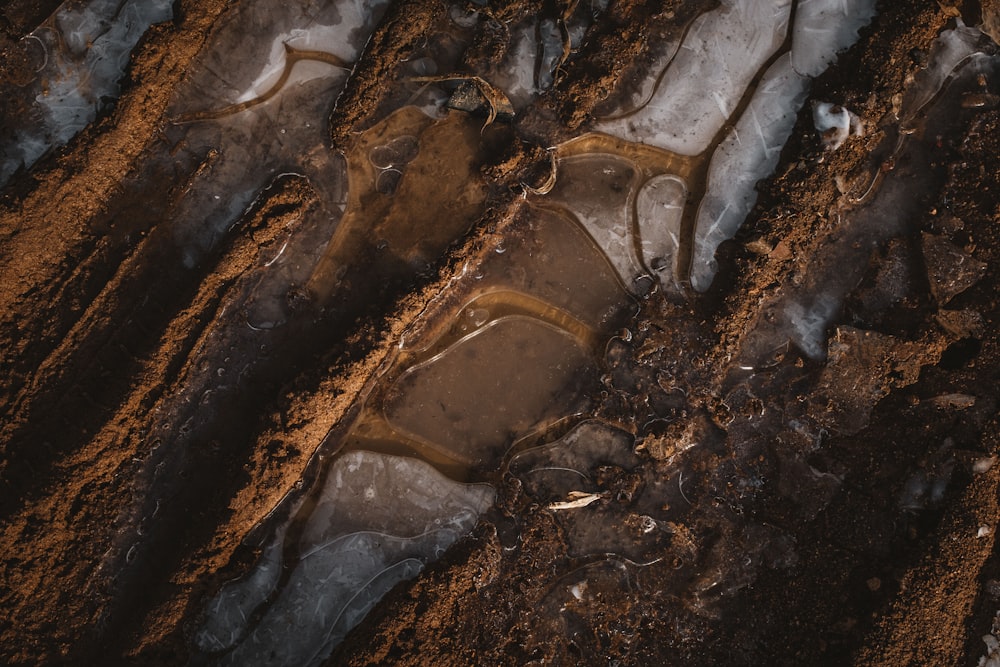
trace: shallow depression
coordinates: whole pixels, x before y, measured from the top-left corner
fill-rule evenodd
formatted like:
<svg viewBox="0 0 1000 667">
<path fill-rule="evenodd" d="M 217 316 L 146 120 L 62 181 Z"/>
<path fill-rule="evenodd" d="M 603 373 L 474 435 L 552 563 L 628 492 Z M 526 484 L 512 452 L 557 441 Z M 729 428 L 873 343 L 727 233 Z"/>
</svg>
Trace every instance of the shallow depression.
<svg viewBox="0 0 1000 667">
<path fill-rule="evenodd" d="M 554 186 L 522 199 L 498 243 L 466 261 L 410 328 L 367 388 L 353 424 L 325 450 L 331 461 L 290 527 L 275 533 L 285 574 L 274 580 L 277 548 L 269 547 L 255 572 L 221 592 L 208 609 L 198 646 L 232 664 L 306 664 L 327 654 L 382 595 L 469 532 L 494 499 L 491 487 L 463 485 L 453 479 L 493 479 L 506 470 L 520 479 L 528 495 L 555 514 L 575 557 L 618 555 L 636 564 L 674 539 L 669 514 L 650 497 L 634 505 L 642 488 L 659 494 L 664 482 L 638 474 L 632 436 L 600 422 L 585 422 L 551 445 L 521 451 L 529 440 L 543 440 L 592 408 L 604 344 L 634 309 L 634 300 L 658 289 L 709 288 L 717 244 L 733 235 L 755 202 L 755 183 L 773 169 L 808 88 L 808 77 L 822 70 L 871 16 L 863 6 L 832 8 L 819 2 L 727 3 L 698 19 L 653 85 L 650 100 L 616 120 L 597 121 L 592 132 L 553 147 Z M 248 324 L 261 330 L 281 323 L 280 290 L 266 287 L 301 282 L 316 301 L 336 310 L 359 279 L 392 280 L 417 275 L 464 235 L 483 213 L 488 194 L 478 168 L 488 156 L 485 146 L 495 128 L 460 112 L 424 107 L 393 109 L 346 145 L 346 191 L 329 198 L 313 163 L 332 164 L 315 138 L 282 139 L 263 155 L 262 182 L 286 160 L 307 172 L 336 223 L 334 231 L 303 236 L 273 257 L 274 278 L 262 278 L 248 312 Z M 268 57 L 256 56 L 213 113 L 187 109 L 180 121 L 235 131 L 238 114 L 269 114 L 270 132 L 284 133 L 283 97 L 323 80 L 322 94 L 309 98 L 318 110 L 330 108 L 347 75 L 336 67 L 315 79 L 287 58 L 317 44 L 294 15 L 275 29 Z M 510 34 L 516 77 L 494 79 L 520 110 L 558 78 L 557 45 L 580 43 L 567 17 L 522 25 Z M 350 5 L 359 31 L 382 6 Z M 795 49 L 818 31 L 824 26 L 812 49 Z M 429 77 L 422 82 L 443 87 L 452 76 Z M 312 162 L 294 158 L 300 146 L 309 147 Z M 300 638 L 287 643 L 289 614 Z M 435 490 L 414 501 L 418 482 Z M 306 249 L 330 234 L 323 253 Z M 306 60 L 328 66 L 327 56 L 310 53 Z M 464 30 L 490 18 L 472 14 Z M 479 494 L 457 507 L 447 499 Z M 325 20 L 310 17 L 321 37 Z M 681 475 L 671 480 L 684 497 Z M 341 62 L 357 55 L 335 53 Z"/>
</svg>

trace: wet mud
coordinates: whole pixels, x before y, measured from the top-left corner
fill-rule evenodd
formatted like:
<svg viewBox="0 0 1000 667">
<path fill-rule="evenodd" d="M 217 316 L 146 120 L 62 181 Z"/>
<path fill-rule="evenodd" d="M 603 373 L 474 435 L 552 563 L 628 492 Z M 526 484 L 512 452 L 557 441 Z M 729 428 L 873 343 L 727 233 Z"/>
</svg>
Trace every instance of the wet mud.
<svg viewBox="0 0 1000 667">
<path fill-rule="evenodd" d="M 805 2 L 749 3 L 658 2 L 446 3 L 421 0 L 257 3 L 181 0 L 142 34 L 130 3 L 8 3 L 0 13 L 0 178 L 0 607 L 0 657 L 6 664 L 738 664 L 977 665 L 1000 659 L 998 299 L 1000 248 L 1000 64 L 996 2 L 847 2 L 827 16 Z M 51 99 L 67 89 L 84 101 L 57 127 Z M 103 52 L 115 62 L 98 77 L 72 78 Z M 718 74 L 728 48 L 741 62 Z M 671 112 L 670 90 L 689 100 Z"/>
</svg>

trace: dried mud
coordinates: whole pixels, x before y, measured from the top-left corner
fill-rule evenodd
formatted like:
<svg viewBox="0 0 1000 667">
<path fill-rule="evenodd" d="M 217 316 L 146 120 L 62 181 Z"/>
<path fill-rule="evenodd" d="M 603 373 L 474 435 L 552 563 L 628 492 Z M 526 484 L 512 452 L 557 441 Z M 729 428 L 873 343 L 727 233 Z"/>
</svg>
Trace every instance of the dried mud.
<svg viewBox="0 0 1000 667">
<path fill-rule="evenodd" d="M 595 516 L 610 522 L 638 521 L 637 489 L 656 480 L 672 484 L 661 536 L 636 558 L 576 555 L 570 524 L 528 496 L 514 478 L 497 475 L 498 501 L 472 534 L 412 581 L 398 585 L 335 651 L 328 664 L 740 664 L 975 665 L 999 604 L 1000 557 L 997 551 L 999 465 L 980 471 L 976 463 L 1000 453 L 998 414 L 1000 218 L 1000 109 L 963 108 L 939 137 L 905 228 L 878 243 L 835 319 L 829 357 L 819 362 L 787 346 L 762 360 L 753 338 L 771 303 L 797 284 L 842 235 L 834 217 L 839 179 L 870 169 L 894 101 L 921 67 L 938 33 L 955 22 L 980 23 L 980 2 L 885 1 L 858 43 L 813 84 L 811 98 L 835 100 L 856 112 L 872 130 L 834 153 L 823 152 L 805 109 L 747 224 L 719 251 L 720 274 L 707 294 L 678 297 L 655 292 L 642 300 L 638 317 L 605 350 L 596 415 L 635 436 L 642 462 L 635 471 L 607 468 L 596 479 L 613 500 Z M 661 39 L 713 3 L 614 1 L 564 67 L 555 87 L 525 113 L 482 129 L 482 152 L 469 156 L 464 208 L 470 231 L 424 241 L 419 258 L 381 255 L 363 244 L 348 247 L 350 292 L 318 308 L 308 295 L 290 301 L 290 325 L 253 358 L 218 359 L 218 380 L 204 379 L 197 352 L 212 345 L 244 352 L 248 343 L 225 326 L 226 309 L 244 306 L 263 252 L 280 246 L 290 222 L 325 204 L 306 178 L 276 177 L 219 245 L 191 269 L 160 230 L 184 184 L 143 159 L 166 127 L 169 99 L 230 2 L 180 1 L 172 22 L 155 26 L 135 50 L 121 98 L 80 135 L 7 185 L 0 208 L 0 547 L 0 660 L 9 664 L 181 664 L 193 659 L 191 637 L 206 600 L 254 561 L 279 501 L 322 475 L 321 446 L 344 437 L 374 376 L 406 331 L 469 259 L 485 255 L 514 223 L 523 182 L 540 187 L 550 167 L 544 147 L 575 134 L 614 85 Z M 398 0 L 388 8 L 329 120 L 332 146 L 345 151 L 391 110 L 398 68 L 447 11 L 440 1 Z M 471 72 L 495 67 L 506 37 L 496 26 L 539 10 L 527 0 L 494 3 L 462 59 Z M 37 3 L 13 2 L 3 9 L 1 95 L 17 89 L 17 41 L 48 15 Z M 193 386 L 213 392 L 209 409 L 170 401 Z M 953 275 L 954 251 L 983 265 L 975 280 Z M 374 263 L 386 279 L 366 285 L 364 272 Z M 568 599 L 565 591 L 585 580 L 590 594 Z M 754 371 L 741 374 L 732 362 L 751 355 Z M 792 422 L 818 425 L 808 434 L 780 426 Z M 456 199 L 446 188 L 429 207 Z M 940 494 L 926 490 L 945 478 Z"/>
</svg>

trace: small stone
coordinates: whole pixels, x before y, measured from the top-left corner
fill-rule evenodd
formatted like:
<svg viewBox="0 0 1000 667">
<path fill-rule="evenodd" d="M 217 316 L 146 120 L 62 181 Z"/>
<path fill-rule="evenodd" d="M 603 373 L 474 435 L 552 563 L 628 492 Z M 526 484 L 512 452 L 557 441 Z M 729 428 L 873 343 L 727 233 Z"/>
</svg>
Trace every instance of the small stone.
<svg viewBox="0 0 1000 667">
<path fill-rule="evenodd" d="M 976 401 L 976 397 L 971 395 L 955 393 L 940 395 L 929 399 L 929 402 L 936 407 L 941 408 L 953 408 L 959 410 L 963 410 L 972 407 Z"/>
<path fill-rule="evenodd" d="M 874 592 L 878 591 L 881 587 L 882 583 L 879 577 L 872 577 L 867 580 L 866 584 L 870 591 Z"/>
<path fill-rule="evenodd" d="M 984 329 L 984 321 L 981 314 L 972 310 L 955 311 L 951 310 L 940 310 L 935 317 L 938 323 L 947 333 L 951 334 L 956 338 L 977 338 L 981 336 Z"/>
<path fill-rule="evenodd" d="M 922 247 L 932 294 L 940 305 L 945 305 L 955 297 L 977 283 L 985 275 L 988 265 L 976 259 L 943 237 L 925 233 L 922 237 Z"/>
</svg>

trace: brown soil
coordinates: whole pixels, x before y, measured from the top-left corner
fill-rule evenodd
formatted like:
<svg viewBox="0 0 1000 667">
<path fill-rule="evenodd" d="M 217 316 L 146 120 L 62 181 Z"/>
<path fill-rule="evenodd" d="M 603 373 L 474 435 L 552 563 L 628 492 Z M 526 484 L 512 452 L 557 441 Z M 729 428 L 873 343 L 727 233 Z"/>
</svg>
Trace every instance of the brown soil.
<svg viewBox="0 0 1000 667">
<path fill-rule="evenodd" d="M 1000 217 L 1000 110 L 965 109 L 941 140 L 912 226 L 881 244 L 843 308 L 828 362 L 811 361 L 790 350 L 751 386 L 732 370 L 772 301 L 839 237 L 831 216 L 839 196 L 835 178 L 867 170 L 888 112 L 940 30 L 959 17 L 979 23 L 979 2 L 886 1 L 858 44 L 814 84 L 812 97 L 843 102 L 876 130 L 833 154 L 822 153 L 805 110 L 746 227 L 720 251 L 721 275 L 710 293 L 681 301 L 656 294 L 645 300 L 631 335 L 608 344 L 606 385 L 598 414 L 636 435 L 645 459 L 643 475 L 668 477 L 685 442 L 695 437 L 704 445 L 682 453 L 687 470 L 669 537 L 644 563 L 574 557 L 563 524 L 507 479 L 496 510 L 466 539 L 412 582 L 398 586 L 337 650 L 330 664 L 784 664 L 975 665 L 998 607 L 1000 560 L 995 548 L 1000 466 L 976 474 L 973 463 L 1000 452 L 998 416 Z M 208 595 L 253 562 L 263 519 L 283 497 L 319 474 L 314 452 L 343 435 L 368 380 L 406 328 L 466 258 L 479 254 L 510 221 L 522 180 L 543 180 L 549 165 L 540 146 L 570 136 L 662 35 L 678 30 L 709 2 L 612 1 L 605 23 L 596 23 L 549 95 L 513 123 L 499 122 L 483 135 L 495 151 L 481 159 L 483 210 L 471 232 L 413 275 L 400 275 L 312 317 L 256 361 L 245 380 L 212 399 L 211 410 L 159 411 L 198 377 L 193 354 L 215 331 L 226 307 L 247 296 L 259 250 L 277 242 L 288 219 L 319 202 L 307 180 L 287 176 L 274 183 L 210 260 L 188 272 L 158 230 L 180 185 L 145 172 L 144 153 L 159 140 L 169 98 L 229 4 L 220 0 L 182 0 L 174 22 L 154 28 L 136 50 L 123 96 L 107 115 L 4 189 L 0 217 L 0 605 L 0 660 L 9 664 L 180 664 L 191 658 L 190 633 Z M 347 152 L 352 134 L 381 120 L 401 59 L 420 44 L 444 10 L 437 0 L 399 0 L 384 18 L 330 121 L 334 145 Z M 5 53 L 46 16 L 34 3 L 12 2 L 0 25 Z M 506 42 L 488 21 L 463 58 L 467 68 L 489 68 Z M 942 499 L 919 510 L 900 506 L 913 476 L 947 480 Z M 985 274 L 955 294 L 947 255 L 951 248 L 985 264 Z M 559 592 L 585 573 L 597 593 L 584 603 L 560 603 Z M 510 0 L 491 10 L 500 21 L 536 11 L 531 0 Z M 825 427 L 820 441 L 771 426 L 795 419 Z M 885 306 L 884 286 L 898 274 L 908 276 L 905 296 Z M 0 71 L 0 94 L 17 88 L 17 60 Z M 618 493 L 626 516 L 634 493 Z M 609 473 L 609 489 L 627 484 Z"/>
</svg>

